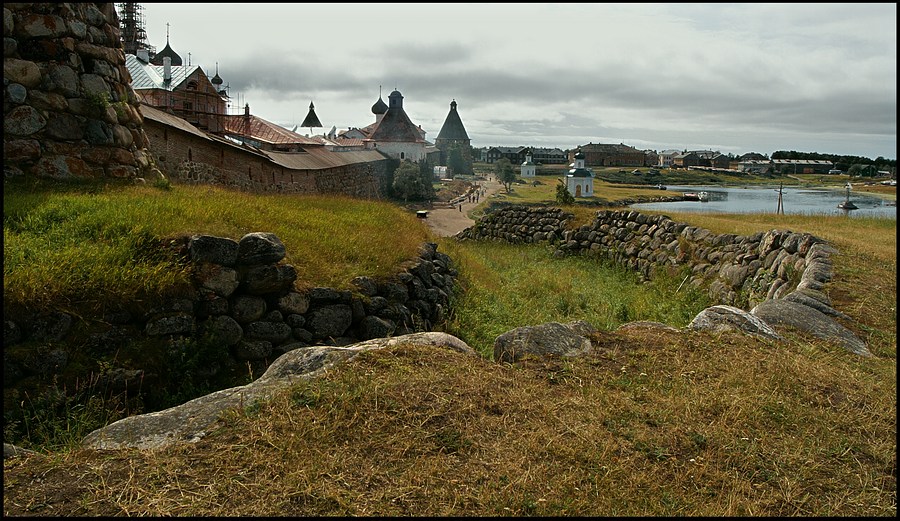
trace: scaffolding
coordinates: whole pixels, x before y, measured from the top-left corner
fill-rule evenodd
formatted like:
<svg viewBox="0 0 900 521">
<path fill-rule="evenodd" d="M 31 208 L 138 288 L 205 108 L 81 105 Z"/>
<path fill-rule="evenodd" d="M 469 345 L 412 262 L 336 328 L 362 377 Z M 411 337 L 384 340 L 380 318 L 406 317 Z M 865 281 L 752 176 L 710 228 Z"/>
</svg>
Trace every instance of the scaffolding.
<svg viewBox="0 0 900 521">
<path fill-rule="evenodd" d="M 148 50 L 148 54 L 152 57 L 156 51 L 155 46 L 147 44 L 147 36 L 145 28 L 145 17 L 143 13 L 143 7 L 137 3 L 117 3 L 119 19 L 121 28 L 121 36 L 125 53 L 135 55 L 139 49 L 144 49 Z"/>
</svg>

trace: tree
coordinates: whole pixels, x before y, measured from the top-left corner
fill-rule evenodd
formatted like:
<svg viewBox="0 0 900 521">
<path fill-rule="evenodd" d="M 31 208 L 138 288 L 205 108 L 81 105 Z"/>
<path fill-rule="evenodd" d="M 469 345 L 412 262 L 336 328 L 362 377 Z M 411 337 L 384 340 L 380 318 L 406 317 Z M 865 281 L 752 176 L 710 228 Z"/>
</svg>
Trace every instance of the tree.
<svg viewBox="0 0 900 521">
<path fill-rule="evenodd" d="M 511 185 L 517 178 L 516 172 L 508 158 L 502 158 L 495 163 L 495 172 L 499 181 L 503 184 L 507 193 L 511 192 Z"/>
<path fill-rule="evenodd" d="M 467 162 L 461 144 L 455 143 L 449 147 L 447 165 L 454 175 L 468 175 L 472 174 L 471 164 Z"/>
<path fill-rule="evenodd" d="M 394 179 L 392 187 L 395 195 L 401 198 L 405 201 L 419 199 L 423 199 L 425 189 L 419 167 L 411 162 L 403 160 L 394 172 Z"/>
<path fill-rule="evenodd" d="M 575 199 L 573 195 L 569 192 L 566 185 L 560 179 L 556 189 L 556 200 L 558 204 L 565 205 L 571 205 L 575 203 Z"/>
<path fill-rule="evenodd" d="M 422 198 L 430 201 L 435 199 L 435 192 L 433 183 L 434 175 L 434 166 L 431 162 L 424 158 L 418 163 L 420 177 L 422 178 L 423 188 Z"/>
</svg>

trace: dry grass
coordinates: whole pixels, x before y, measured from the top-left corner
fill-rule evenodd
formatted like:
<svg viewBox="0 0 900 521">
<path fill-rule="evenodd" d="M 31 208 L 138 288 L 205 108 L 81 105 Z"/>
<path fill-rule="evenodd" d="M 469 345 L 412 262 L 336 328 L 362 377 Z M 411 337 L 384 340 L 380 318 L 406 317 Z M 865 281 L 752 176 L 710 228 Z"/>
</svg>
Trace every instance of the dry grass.
<svg viewBox="0 0 900 521">
<path fill-rule="evenodd" d="M 326 373 L 325 377 L 288 389 L 269 402 L 224 416 L 219 427 L 197 444 L 175 446 L 161 451 L 65 452 L 4 460 L 4 515 L 79 516 L 238 516 L 388 515 L 699 516 L 896 516 L 896 223 L 781 216 L 711 216 L 706 214 L 672 216 L 715 231 L 742 234 L 773 228 L 807 231 L 833 241 L 842 252 L 834 258 L 836 279 L 826 287 L 837 308 L 853 318 L 843 323 L 868 342 L 875 358 L 861 358 L 828 343 L 788 333 L 788 342 L 774 343 L 736 334 L 649 332 L 602 332 L 595 337 L 596 352 L 580 359 L 527 360 L 516 367 L 434 348 L 403 346 L 365 354 Z"/>
<path fill-rule="evenodd" d="M 502 365 L 448 351 L 410 346 L 370 352 L 312 382 L 295 386 L 262 406 L 226 416 L 217 432 L 197 444 L 177 446 L 158 452 L 77 452 L 49 458 L 18 459 L 5 462 L 4 509 L 5 515 L 122 515 L 209 516 L 416 515 L 719 516 L 844 515 L 887 516 L 896 514 L 896 385 L 890 360 L 863 360 L 838 349 L 796 341 L 779 346 L 734 335 L 658 333 L 602 334 L 595 339 L 600 348 L 593 356 L 571 360 L 530 360 L 519 366 Z"/>
</svg>

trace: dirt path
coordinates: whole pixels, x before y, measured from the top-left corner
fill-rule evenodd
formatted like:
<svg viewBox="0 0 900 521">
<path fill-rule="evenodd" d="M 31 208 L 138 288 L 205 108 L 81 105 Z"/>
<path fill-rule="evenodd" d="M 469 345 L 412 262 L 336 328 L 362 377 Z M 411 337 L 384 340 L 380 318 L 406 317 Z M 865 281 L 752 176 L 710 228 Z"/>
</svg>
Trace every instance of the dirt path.
<svg viewBox="0 0 900 521">
<path fill-rule="evenodd" d="M 477 203 L 466 200 L 452 207 L 444 208 L 434 208 L 429 210 L 426 221 L 434 234 L 440 237 L 452 236 L 473 225 L 475 221 L 467 215 L 477 206 L 485 201 L 488 197 L 502 188 L 502 184 L 492 177 L 487 181 L 482 181 L 478 183 L 484 190 Z"/>
</svg>

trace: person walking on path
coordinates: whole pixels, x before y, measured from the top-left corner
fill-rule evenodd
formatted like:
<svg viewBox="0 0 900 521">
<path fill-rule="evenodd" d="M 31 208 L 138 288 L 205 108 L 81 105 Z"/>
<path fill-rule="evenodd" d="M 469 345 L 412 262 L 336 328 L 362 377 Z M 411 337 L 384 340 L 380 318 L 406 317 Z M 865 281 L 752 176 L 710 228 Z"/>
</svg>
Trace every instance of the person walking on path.
<svg viewBox="0 0 900 521">
<path fill-rule="evenodd" d="M 480 195 L 472 199 L 463 198 L 460 203 L 444 208 L 436 208 L 430 211 L 425 221 L 435 235 L 442 237 L 452 236 L 473 225 L 475 221 L 467 216 L 479 204 L 481 197 L 487 197 L 499 191 L 503 186 L 491 178 L 479 189 Z"/>
</svg>

